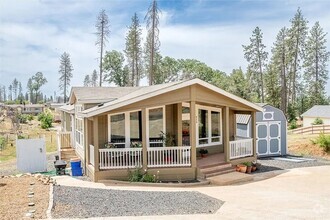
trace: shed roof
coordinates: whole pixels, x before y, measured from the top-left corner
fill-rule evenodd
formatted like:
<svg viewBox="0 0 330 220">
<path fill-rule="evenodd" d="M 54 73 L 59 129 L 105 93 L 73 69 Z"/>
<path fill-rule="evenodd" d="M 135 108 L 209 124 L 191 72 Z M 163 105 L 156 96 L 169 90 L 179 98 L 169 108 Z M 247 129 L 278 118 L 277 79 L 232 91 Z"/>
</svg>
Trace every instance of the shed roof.
<svg viewBox="0 0 330 220">
<path fill-rule="evenodd" d="M 257 105 L 246 100 L 236 96 L 221 89 L 215 86 L 203 81 L 199 79 L 191 79 L 193 80 L 182 81 L 163 84 L 151 86 L 140 87 L 136 87 L 136 90 L 131 92 L 127 94 L 112 100 L 102 105 L 96 106 L 86 110 L 82 112 L 85 117 L 90 117 L 109 111 L 140 101 L 159 95 L 196 84 L 207 88 L 215 92 L 228 97 L 236 101 L 252 108 L 258 111 L 262 111 L 262 108 Z"/>
<path fill-rule="evenodd" d="M 244 114 L 236 114 L 236 123 L 241 124 L 248 124 L 250 120 L 251 116 L 252 115 Z"/>
<path fill-rule="evenodd" d="M 64 105 L 58 108 L 60 109 L 58 110 L 69 113 L 74 113 L 74 105 Z"/>
<path fill-rule="evenodd" d="M 330 118 L 330 105 L 315 105 L 310 109 L 305 112 L 300 116 L 304 117 L 317 117 Z"/>
</svg>

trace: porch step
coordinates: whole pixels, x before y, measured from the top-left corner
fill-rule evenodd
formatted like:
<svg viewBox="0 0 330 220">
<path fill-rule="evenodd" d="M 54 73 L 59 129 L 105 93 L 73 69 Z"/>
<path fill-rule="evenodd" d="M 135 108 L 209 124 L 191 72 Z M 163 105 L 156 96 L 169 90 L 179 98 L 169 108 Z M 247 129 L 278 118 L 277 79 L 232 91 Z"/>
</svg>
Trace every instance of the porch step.
<svg viewBox="0 0 330 220">
<path fill-rule="evenodd" d="M 208 180 L 214 185 L 222 185 L 220 186 L 226 185 L 237 184 L 246 182 L 254 180 L 253 179 L 253 175 L 237 172 L 231 172 L 218 176 L 214 176 L 206 179 Z"/>
<path fill-rule="evenodd" d="M 235 171 L 235 170 L 230 163 L 215 163 L 217 164 L 205 165 L 204 167 L 200 167 L 200 172 L 203 174 L 204 178 L 208 178 L 211 177 L 225 174 L 230 173 Z"/>
<path fill-rule="evenodd" d="M 61 159 L 67 162 L 67 168 L 71 167 L 70 162 L 71 159 L 77 158 L 77 156 L 74 148 L 62 148 L 60 152 L 61 156 Z"/>
</svg>

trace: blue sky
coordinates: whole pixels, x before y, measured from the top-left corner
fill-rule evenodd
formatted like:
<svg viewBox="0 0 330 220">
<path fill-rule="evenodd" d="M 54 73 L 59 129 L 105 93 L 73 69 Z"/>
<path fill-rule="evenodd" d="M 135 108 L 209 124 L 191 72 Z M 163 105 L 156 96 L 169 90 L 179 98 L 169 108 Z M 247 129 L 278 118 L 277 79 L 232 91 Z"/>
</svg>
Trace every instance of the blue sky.
<svg viewBox="0 0 330 220">
<path fill-rule="evenodd" d="M 64 1 L 26 0 L 0 0 L 0 84 L 8 86 L 15 77 L 22 82 L 24 91 L 26 90 L 27 79 L 40 70 L 47 77 L 48 83 L 41 89 L 48 95 L 52 95 L 55 90 L 58 95 L 58 79 L 59 57 L 65 51 L 70 53 L 74 69 L 71 84 L 77 86 L 82 84 L 84 76 L 91 73 L 94 69 L 98 69 L 98 51 L 95 45 L 95 20 L 100 10 L 105 9 L 109 15 L 111 26 L 111 33 L 106 50 L 123 50 L 125 43 L 125 35 L 133 14 L 137 12 L 144 29 L 143 19 L 150 2 L 145 0 L 107 1 L 82 1 L 68 0 Z M 158 2 L 161 10 L 160 38 L 161 44 L 160 50 L 162 55 L 177 58 L 192 58 L 200 60 L 213 68 L 230 73 L 232 69 L 242 67 L 245 71 L 247 63 L 243 55 L 242 44 L 248 44 L 252 31 L 256 26 L 260 27 L 264 34 L 264 42 L 269 52 L 279 30 L 284 26 L 289 27 L 291 19 L 299 6 L 309 22 L 309 28 L 318 20 L 326 33 L 330 31 L 330 14 L 328 10 L 330 6 L 330 1 L 322 0 L 306 1 L 292 0 L 285 1 L 247 0 L 190 0 L 186 1 L 162 0 Z M 327 83 L 327 91 L 330 96 L 330 82 Z M 330 49 L 329 41 L 326 46 Z"/>
</svg>

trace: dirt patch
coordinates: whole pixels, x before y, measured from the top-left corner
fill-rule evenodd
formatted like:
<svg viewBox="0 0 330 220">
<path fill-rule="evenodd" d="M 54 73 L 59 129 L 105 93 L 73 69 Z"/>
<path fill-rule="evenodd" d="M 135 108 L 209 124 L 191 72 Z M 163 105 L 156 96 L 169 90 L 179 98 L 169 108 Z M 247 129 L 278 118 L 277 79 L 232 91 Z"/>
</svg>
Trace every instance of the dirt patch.
<svg viewBox="0 0 330 220">
<path fill-rule="evenodd" d="M 46 219 L 46 211 L 48 207 L 49 203 L 49 185 L 44 185 L 40 182 L 34 178 L 25 176 L 27 177 L 22 177 L 0 178 L 0 215 L 2 220 L 9 219 L 23 219 L 29 210 L 35 210 L 34 217 L 36 219 Z M 32 186 L 34 194 L 33 198 L 28 198 L 28 194 Z M 29 207 L 28 204 L 30 202 L 36 203 L 34 207 Z M 31 181 L 36 185 L 30 186 Z"/>
<path fill-rule="evenodd" d="M 288 135 L 288 150 L 290 154 L 305 156 L 310 156 L 322 158 L 330 160 L 330 153 L 326 153 L 323 149 L 316 144 L 314 145 L 311 140 L 316 138 L 320 135 L 316 134 L 312 134 L 308 135 L 304 134 L 292 134 Z"/>
</svg>

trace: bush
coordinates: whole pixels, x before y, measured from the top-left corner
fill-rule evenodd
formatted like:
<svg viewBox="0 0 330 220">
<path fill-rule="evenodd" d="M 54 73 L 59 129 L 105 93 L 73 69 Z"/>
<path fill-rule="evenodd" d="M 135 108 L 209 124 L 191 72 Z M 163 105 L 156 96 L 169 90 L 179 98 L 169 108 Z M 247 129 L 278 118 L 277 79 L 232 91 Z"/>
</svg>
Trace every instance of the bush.
<svg viewBox="0 0 330 220">
<path fill-rule="evenodd" d="M 4 149 L 5 145 L 6 145 L 6 141 L 5 137 L 1 136 L 0 137 L 0 149 Z"/>
<path fill-rule="evenodd" d="M 41 123 L 41 128 L 45 129 L 49 129 L 48 128 L 52 127 L 53 117 L 51 113 L 49 112 L 45 113 L 40 113 L 38 116 L 38 121 L 42 122 Z"/>
<path fill-rule="evenodd" d="M 322 148 L 323 148 L 324 151 L 329 152 L 330 152 L 330 135 L 326 135 L 323 133 L 322 133 L 314 140 L 312 140 L 313 144 L 317 144 Z"/>
<path fill-rule="evenodd" d="M 26 114 L 18 114 L 18 116 L 17 116 L 19 120 L 20 123 L 25 124 L 26 124 L 28 119 L 28 115 Z"/>
<path fill-rule="evenodd" d="M 323 120 L 322 119 L 317 117 L 312 124 L 313 125 L 322 125 L 323 124 Z"/>
<path fill-rule="evenodd" d="M 289 126 L 289 129 L 296 129 L 297 127 L 297 122 L 294 118 L 294 120 L 292 120 Z"/>
<path fill-rule="evenodd" d="M 147 170 L 143 171 L 145 172 L 143 174 L 141 168 L 136 167 L 133 171 L 130 171 L 129 169 L 129 176 L 128 178 L 130 182 L 156 182 L 156 180 L 155 175 L 152 175 L 147 172 Z"/>
<path fill-rule="evenodd" d="M 32 121 L 34 119 L 33 115 L 29 115 L 31 114 L 27 115 L 27 119 L 28 121 Z"/>
</svg>

